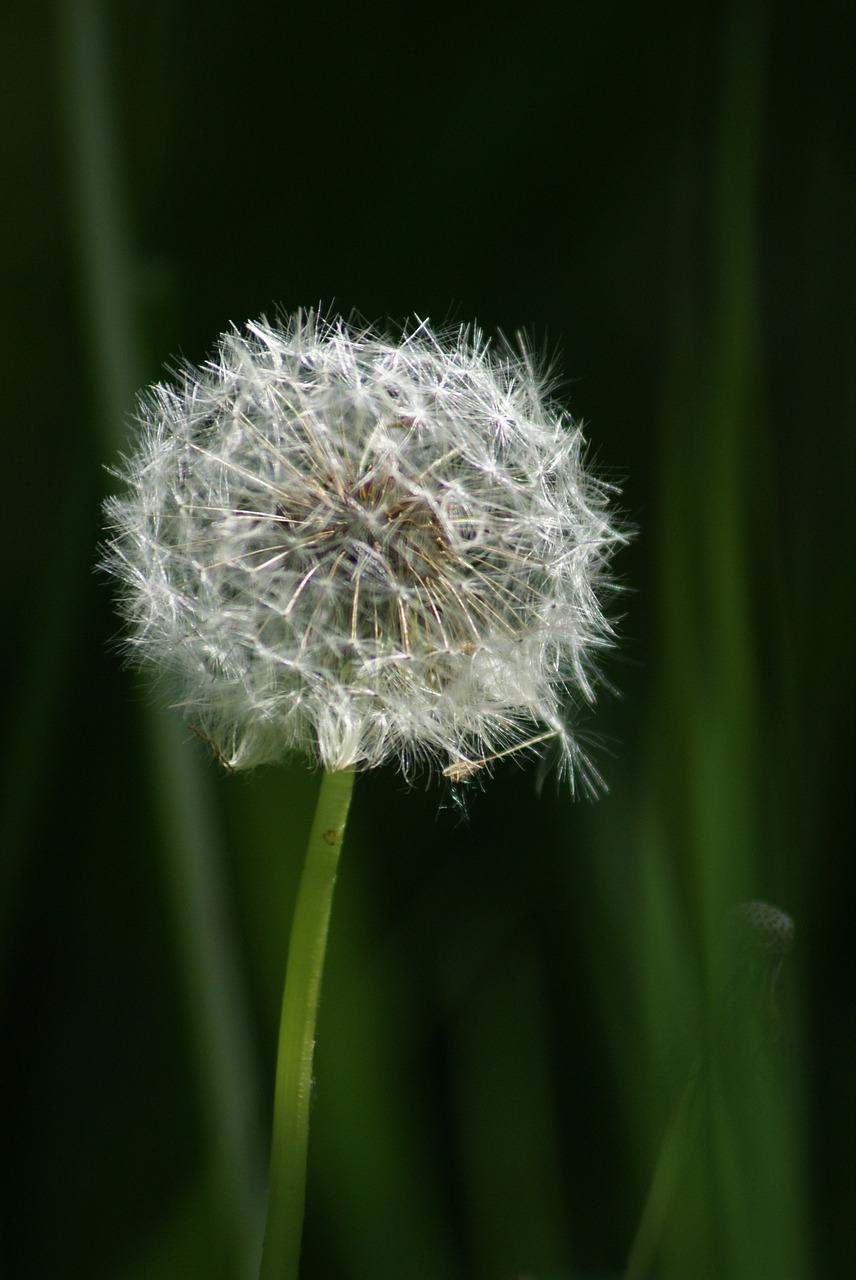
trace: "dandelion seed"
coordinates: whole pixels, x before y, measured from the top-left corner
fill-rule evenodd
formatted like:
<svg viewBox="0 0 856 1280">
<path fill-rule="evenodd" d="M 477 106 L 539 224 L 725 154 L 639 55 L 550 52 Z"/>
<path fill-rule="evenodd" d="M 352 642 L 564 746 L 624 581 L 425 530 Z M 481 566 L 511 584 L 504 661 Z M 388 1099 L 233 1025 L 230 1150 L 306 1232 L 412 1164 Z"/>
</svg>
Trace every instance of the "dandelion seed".
<svg viewBox="0 0 856 1280">
<path fill-rule="evenodd" d="M 609 489 L 584 470 L 582 431 L 548 397 L 528 355 L 493 351 L 475 329 L 436 335 L 422 322 L 398 339 L 301 312 L 276 329 L 262 320 L 222 336 L 216 359 L 201 369 L 183 367 L 175 385 L 158 385 L 140 400 L 140 443 L 123 470 L 129 491 L 108 503 L 111 538 L 105 564 L 121 584 L 133 655 L 174 678 L 183 713 L 232 768 L 248 767 L 299 749 L 316 757 L 328 770 L 436 760 L 450 777 L 466 777 L 505 755 L 555 736 L 570 767 L 581 754 L 567 712 L 576 700 L 592 700 L 598 656 L 611 637 L 598 597 L 613 550 L 623 539 L 608 509 Z"/>
</svg>

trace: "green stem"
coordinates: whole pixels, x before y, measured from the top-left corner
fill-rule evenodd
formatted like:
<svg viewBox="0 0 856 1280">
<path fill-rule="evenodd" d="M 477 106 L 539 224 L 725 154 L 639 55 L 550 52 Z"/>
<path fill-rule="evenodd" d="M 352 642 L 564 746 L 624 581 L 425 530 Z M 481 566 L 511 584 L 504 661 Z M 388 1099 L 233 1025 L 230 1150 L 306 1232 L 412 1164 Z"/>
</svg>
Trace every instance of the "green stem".
<svg viewBox="0 0 856 1280">
<path fill-rule="evenodd" d="M 340 850 L 354 782 L 354 769 L 323 774 L 298 893 L 290 940 L 280 1025 L 275 1091 L 268 1209 L 260 1279 L 265 1280 L 297 1280 L 305 1198 L 309 1114 L 317 1012 L 331 907 Z"/>
<path fill-rule="evenodd" d="M 698 1088 L 698 1075 L 700 1068 L 698 1062 L 693 1070 L 670 1120 L 663 1139 L 648 1196 L 631 1248 L 623 1280 L 643 1280 L 649 1274 L 662 1241 L 665 1226 L 676 1186 L 687 1161 L 694 1128 L 694 1110 Z"/>
</svg>

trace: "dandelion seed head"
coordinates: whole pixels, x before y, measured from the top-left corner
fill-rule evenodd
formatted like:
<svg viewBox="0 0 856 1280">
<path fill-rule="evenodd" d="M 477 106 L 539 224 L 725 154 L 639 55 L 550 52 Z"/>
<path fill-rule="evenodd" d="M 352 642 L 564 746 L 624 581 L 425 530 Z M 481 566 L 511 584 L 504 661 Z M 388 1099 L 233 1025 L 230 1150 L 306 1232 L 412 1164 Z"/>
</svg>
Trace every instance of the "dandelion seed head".
<svg viewBox="0 0 856 1280">
<path fill-rule="evenodd" d="M 173 384 L 155 386 L 140 399 L 138 445 L 122 471 L 128 489 L 107 504 L 110 539 L 104 563 L 119 582 L 131 653 L 143 664 L 169 674 L 187 719 L 233 768 L 250 767 L 299 749 L 331 768 L 436 762 L 462 777 L 514 750 L 555 735 L 569 767 L 579 754 L 567 708 L 593 698 L 598 655 L 612 637 L 599 600 L 611 554 L 623 537 L 610 512 L 608 487 L 586 472 L 582 431 L 549 397 L 528 355 L 492 349 L 475 329 L 436 334 L 423 322 L 394 340 L 372 330 L 304 312 L 275 327 L 262 320 L 222 336 L 216 358 L 202 368 L 184 367 Z"/>
<path fill-rule="evenodd" d="M 775 958 L 781 958 L 793 948 L 795 927 L 793 919 L 782 910 L 764 901 L 748 901 L 731 908 L 730 921 L 734 935 L 742 944 L 743 948 Z"/>
</svg>

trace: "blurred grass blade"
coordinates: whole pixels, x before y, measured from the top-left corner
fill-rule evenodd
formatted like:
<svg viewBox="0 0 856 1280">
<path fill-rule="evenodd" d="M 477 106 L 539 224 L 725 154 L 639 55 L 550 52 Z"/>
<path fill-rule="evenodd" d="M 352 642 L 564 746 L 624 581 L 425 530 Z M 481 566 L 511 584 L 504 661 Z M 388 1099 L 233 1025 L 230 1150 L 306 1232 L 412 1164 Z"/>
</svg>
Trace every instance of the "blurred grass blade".
<svg viewBox="0 0 856 1280">
<path fill-rule="evenodd" d="M 770 537 L 771 479 L 759 461 L 758 437 L 765 427 L 757 291 L 757 209 L 763 115 L 764 29 L 759 12 L 736 6 L 726 26 L 715 166 L 710 330 L 700 320 L 706 309 L 688 289 L 689 269 L 682 273 L 676 320 L 676 352 L 666 390 L 661 477 L 662 634 L 665 659 L 642 848 L 641 1004 L 652 1060 L 658 1062 L 672 1100 L 658 1120 L 661 1138 L 692 1088 L 695 1118 L 680 1141 L 687 1143 L 672 1209 L 663 1219 L 657 1274 L 796 1279 L 806 1273 L 798 1113 L 788 1057 L 757 1037 L 757 1010 L 736 1011 L 726 999 L 734 957 L 727 928 L 729 910 L 743 900 L 763 896 L 781 851 L 768 847 L 761 750 L 768 729 L 761 719 L 750 570 L 760 538 Z M 640 1127 L 655 1152 L 659 1144 L 646 1117 Z"/>
<path fill-rule="evenodd" d="M 259 1141 L 260 1108 L 237 955 L 224 887 L 218 821 L 209 785 L 177 722 L 163 711 L 148 707 L 144 714 L 144 730 L 150 753 L 150 778 L 165 861 L 165 881 L 178 940 L 203 1104 L 203 1115 L 213 1179 L 222 1201 L 217 1218 L 230 1224 L 238 1276 L 254 1275 L 260 1246 L 263 1166 Z M 146 373 L 135 300 L 135 268 L 121 170 L 103 5 L 96 0 L 61 0 L 58 6 L 60 101 L 65 131 L 72 230 L 77 251 L 84 325 L 89 341 L 93 389 L 105 460 L 114 459 L 124 440 L 124 425 Z"/>
</svg>

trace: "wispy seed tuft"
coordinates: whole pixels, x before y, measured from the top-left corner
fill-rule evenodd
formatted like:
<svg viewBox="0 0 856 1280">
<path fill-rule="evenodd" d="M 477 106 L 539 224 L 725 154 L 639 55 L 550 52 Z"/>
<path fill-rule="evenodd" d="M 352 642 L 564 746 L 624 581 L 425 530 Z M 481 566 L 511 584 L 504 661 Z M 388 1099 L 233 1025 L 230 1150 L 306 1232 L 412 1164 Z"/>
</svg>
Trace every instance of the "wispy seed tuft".
<svg viewBox="0 0 856 1280">
<path fill-rule="evenodd" d="M 248 767 L 301 749 L 331 769 L 432 761 L 458 780 L 500 757 L 555 737 L 568 767 L 580 759 L 571 712 L 578 699 L 593 700 L 597 656 L 611 637 L 598 597 L 613 549 L 624 539 L 609 511 L 609 488 L 585 471 L 581 429 L 550 400 L 528 354 L 493 350 L 474 328 L 436 334 L 422 322 L 394 341 L 368 328 L 306 312 L 274 327 L 262 320 L 222 336 L 216 358 L 202 368 L 181 368 L 174 385 L 157 385 L 141 397 L 137 449 L 123 466 L 127 492 L 106 505 L 111 534 L 104 565 L 119 579 L 133 656 L 172 677 L 186 719 L 232 768 Z"/>
</svg>

